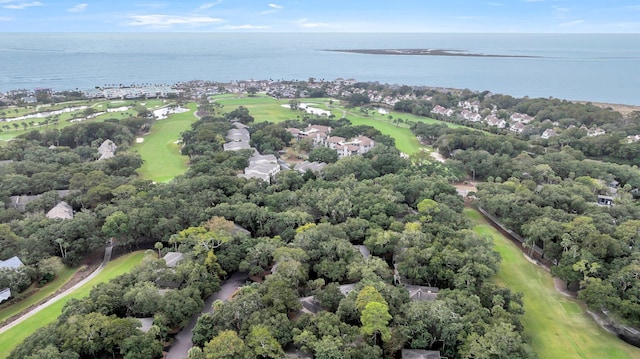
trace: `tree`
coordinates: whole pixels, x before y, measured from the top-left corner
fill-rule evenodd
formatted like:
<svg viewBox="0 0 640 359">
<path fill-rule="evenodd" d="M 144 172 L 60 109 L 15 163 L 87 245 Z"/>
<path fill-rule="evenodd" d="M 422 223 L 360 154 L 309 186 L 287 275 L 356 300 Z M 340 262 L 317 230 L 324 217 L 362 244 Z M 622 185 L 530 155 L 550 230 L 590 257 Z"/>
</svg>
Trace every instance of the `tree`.
<svg viewBox="0 0 640 359">
<path fill-rule="evenodd" d="M 388 305 L 374 301 L 368 303 L 362 311 L 361 319 L 362 325 L 361 329 L 363 334 L 373 336 L 374 343 L 377 342 L 377 336 L 379 335 L 383 342 L 389 341 L 391 334 L 388 324 L 392 317 L 388 311 Z"/>
<path fill-rule="evenodd" d="M 164 247 L 162 242 L 157 242 L 154 244 L 154 248 L 158 251 L 158 258 L 161 258 L 161 251 L 163 248 Z"/>
<path fill-rule="evenodd" d="M 162 343 L 150 333 L 140 334 L 129 337 L 124 340 L 121 345 L 121 351 L 123 355 L 123 359 L 151 359 L 162 358 L 163 352 L 163 348 Z"/>
<path fill-rule="evenodd" d="M 466 339 L 461 352 L 462 357 L 468 358 L 487 359 L 522 359 L 535 358 L 536 356 L 530 347 L 523 340 L 519 332 L 515 330 L 513 324 L 501 322 L 493 325 L 482 335 L 475 333 L 471 333 Z"/>
<path fill-rule="evenodd" d="M 102 227 L 102 231 L 104 235 L 111 238 L 115 238 L 121 241 L 122 245 L 131 245 L 133 240 L 130 236 L 131 230 L 129 218 L 123 211 L 116 211 L 107 217 L 103 226 Z"/>
<path fill-rule="evenodd" d="M 134 336 L 139 333 L 136 327 L 140 324 L 134 319 L 123 319 L 112 316 L 108 316 L 98 313 L 91 313 L 83 315 L 76 315 L 69 318 L 65 324 L 57 327 L 57 333 L 60 339 L 61 345 L 61 349 L 74 351 L 84 357 L 99 357 L 104 354 L 108 354 L 115 355 L 120 345 L 126 339 Z"/>
<path fill-rule="evenodd" d="M 336 150 L 326 147 L 320 147 L 312 149 L 309 155 L 309 162 L 316 162 L 333 163 L 337 161 L 338 157 Z"/>
<path fill-rule="evenodd" d="M 280 345 L 270 332 L 268 328 L 262 325 L 256 325 L 251 327 L 250 331 L 246 338 L 246 345 L 256 357 L 267 358 L 271 358 L 275 359 L 284 357 L 284 353 Z"/>
<path fill-rule="evenodd" d="M 226 330 L 221 332 L 216 336 L 206 343 L 203 351 L 206 359 L 243 359 L 248 358 L 247 351 L 244 343 L 241 338 L 239 338 L 236 332 L 231 330 Z"/>
</svg>

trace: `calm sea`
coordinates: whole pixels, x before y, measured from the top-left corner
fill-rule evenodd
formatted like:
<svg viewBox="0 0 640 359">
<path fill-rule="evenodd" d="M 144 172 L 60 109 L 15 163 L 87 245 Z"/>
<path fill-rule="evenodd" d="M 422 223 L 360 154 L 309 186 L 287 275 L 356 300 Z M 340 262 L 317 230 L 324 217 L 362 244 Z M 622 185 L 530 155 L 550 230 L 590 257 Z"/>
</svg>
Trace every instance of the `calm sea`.
<svg viewBox="0 0 640 359">
<path fill-rule="evenodd" d="M 393 84 L 419 85 L 484 90 L 516 96 L 547 97 L 640 105 L 640 34 L 345 34 L 327 33 L 319 34 L 173 33 L 38 33 L 0 33 L 0 90 L 23 88 L 86 89 L 108 84 L 171 83 L 196 79 L 219 81 L 251 79 L 266 79 L 305 80 L 309 78 L 332 80 L 339 77 Z M 503 57 L 397 56 L 328 52 L 323 49 L 355 49 L 397 49 L 422 48 L 459 50 L 494 55 L 537 56 L 533 58 Z"/>
</svg>

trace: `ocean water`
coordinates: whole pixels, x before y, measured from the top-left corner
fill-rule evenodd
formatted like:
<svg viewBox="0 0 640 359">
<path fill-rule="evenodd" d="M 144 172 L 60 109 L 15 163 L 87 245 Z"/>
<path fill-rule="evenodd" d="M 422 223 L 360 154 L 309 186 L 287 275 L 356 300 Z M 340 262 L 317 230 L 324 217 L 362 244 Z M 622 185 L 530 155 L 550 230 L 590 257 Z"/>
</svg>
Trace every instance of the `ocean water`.
<svg viewBox="0 0 640 359">
<path fill-rule="evenodd" d="M 85 89 L 111 84 L 172 83 L 197 79 L 219 81 L 254 79 L 305 80 L 309 78 L 332 80 L 338 77 L 392 84 L 403 84 L 484 90 L 516 96 L 543 97 L 640 105 L 640 34 L 355 34 L 323 33 L 304 34 L 268 33 L 0 33 L 0 91 L 22 88 Z M 374 55 L 323 51 L 327 49 L 408 49 L 412 48 L 458 50 L 489 55 L 530 56 L 534 57 L 475 57 Z"/>
</svg>

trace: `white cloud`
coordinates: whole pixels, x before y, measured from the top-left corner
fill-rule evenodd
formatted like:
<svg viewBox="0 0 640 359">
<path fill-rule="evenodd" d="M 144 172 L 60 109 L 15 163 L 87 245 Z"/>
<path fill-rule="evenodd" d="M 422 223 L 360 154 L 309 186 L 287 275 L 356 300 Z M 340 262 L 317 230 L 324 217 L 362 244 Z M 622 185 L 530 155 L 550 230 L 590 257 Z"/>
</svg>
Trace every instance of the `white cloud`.
<svg viewBox="0 0 640 359">
<path fill-rule="evenodd" d="M 523 0 L 526 2 L 544 2 L 544 0 Z"/>
<path fill-rule="evenodd" d="M 221 28 L 231 30 L 246 29 L 250 30 L 253 29 L 266 29 L 270 28 L 268 26 L 264 26 L 256 25 L 244 24 L 246 25 L 226 25 Z"/>
<path fill-rule="evenodd" d="M 75 13 L 79 12 L 83 12 L 88 6 L 88 4 L 84 3 L 80 4 L 78 4 L 72 7 L 67 9 L 68 12 L 75 12 Z"/>
<path fill-rule="evenodd" d="M 323 28 L 330 27 L 330 24 L 326 23 L 316 22 L 308 22 L 308 19 L 304 18 L 302 18 L 296 22 L 300 27 L 307 28 Z"/>
<path fill-rule="evenodd" d="M 281 5 L 275 4 L 273 3 L 271 3 L 267 5 L 271 8 L 268 10 L 263 11 L 259 14 L 261 15 L 265 15 L 273 13 L 277 12 L 276 11 L 285 8 Z"/>
<path fill-rule="evenodd" d="M 201 5 L 202 6 L 198 7 L 198 10 L 206 10 L 211 8 L 222 3 L 222 0 L 218 0 L 218 1 L 206 3 Z"/>
<path fill-rule="evenodd" d="M 559 26 L 563 27 L 567 27 L 579 25 L 585 23 L 585 20 L 573 20 L 575 21 L 571 21 L 559 24 Z"/>
<path fill-rule="evenodd" d="M 489 2 L 488 5 L 491 6 L 497 7 L 501 6 L 505 5 L 504 4 L 496 2 Z"/>
<path fill-rule="evenodd" d="M 157 14 L 153 15 L 137 15 L 129 17 L 132 21 L 127 24 L 133 26 L 169 27 L 176 25 L 182 25 L 199 26 L 221 22 L 223 19 L 204 16 L 186 16 L 166 15 Z"/>
<path fill-rule="evenodd" d="M 483 16 L 466 16 L 462 15 L 464 16 L 454 16 L 455 19 L 462 20 L 472 20 L 484 18 Z"/>
<path fill-rule="evenodd" d="M 41 2 L 37 1 L 29 3 L 25 3 L 9 4 L 4 6 L 4 8 L 9 9 L 14 9 L 19 10 L 24 9 L 30 7 L 35 7 L 44 5 Z"/>
</svg>

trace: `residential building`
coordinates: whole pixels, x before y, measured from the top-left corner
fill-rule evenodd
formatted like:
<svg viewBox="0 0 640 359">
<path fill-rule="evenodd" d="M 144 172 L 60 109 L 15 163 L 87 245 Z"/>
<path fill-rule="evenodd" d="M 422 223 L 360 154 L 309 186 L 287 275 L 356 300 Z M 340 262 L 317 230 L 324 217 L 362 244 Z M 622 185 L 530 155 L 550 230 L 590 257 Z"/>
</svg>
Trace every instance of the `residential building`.
<svg viewBox="0 0 640 359">
<path fill-rule="evenodd" d="M 557 133 L 552 129 L 547 129 L 542 133 L 541 138 L 544 139 L 549 139 L 549 138 L 557 136 Z"/>
<path fill-rule="evenodd" d="M 63 219 L 61 220 L 69 219 L 73 219 L 74 215 L 73 207 L 64 201 L 59 202 L 59 203 L 46 213 L 46 217 L 52 219 Z"/>
</svg>

